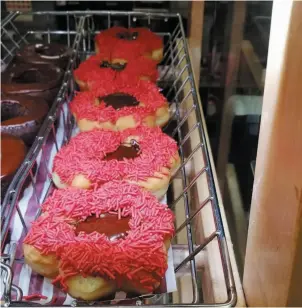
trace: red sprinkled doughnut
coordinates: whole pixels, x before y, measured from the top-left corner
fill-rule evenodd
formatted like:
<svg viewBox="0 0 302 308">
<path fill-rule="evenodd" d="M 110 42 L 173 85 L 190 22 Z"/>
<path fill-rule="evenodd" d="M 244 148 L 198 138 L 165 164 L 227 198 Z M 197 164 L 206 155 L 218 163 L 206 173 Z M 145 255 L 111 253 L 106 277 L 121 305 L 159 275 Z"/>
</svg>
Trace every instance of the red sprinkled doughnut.
<svg viewBox="0 0 302 308">
<path fill-rule="evenodd" d="M 95 37 L 95 41 L 97 49 L 97 52 L 103 52 L 106 54 L 110 54 L 111 58 L 128 59 L 134 59 L 138 57 L 138 56 L 152 54 L 152 51 L 162 49 L 163 45 L 162 38 L 155 34 L 147 28 L 133 28 L 113 27 L 109 29 L 101 32 Z"/>
<path fill-rule="evenodd" d="M 126 63 L 121 64 L 117 63 L 113 63 L 112 59 L 110 55 L 104 55 L 104 53 L 92 56 L 88 59 L 80 64 L 80 66 L 74 71 L 74 75 L 77 81 L 81 81 L 88 84 L 88 88 L 92 89 L 95 84 L 98 87 L 104 83 L 122 82 L 127 83 L 135 83 L 142 78 L 149 78 L 149 80 L 155 83 L 158 77 L 157 62 L 151 59 L 143 57 L 139 57 L 135 59 L 129 60 L 126 59 Z"/>
<path fill-rule="evenodd" d="M 100 276 L 106 279 L 116 280 L 118 287 L 122 289 L 125 278 L 130 280 L 134 285 L 142 286 L 147 290 L 152 291 L 155 283 L 162 279 L 167 268 L 167 256 L 163 246 L 165 240 L 170 240 L 174 233 L 174 216 L 167 206 L 159 203 L 155 197 L 136 186 L 123 182 L 113 181 L 94 191 L 71 188 L 63 190 L 55 190 L 52 196 L 48 198 L 42 206 L 43 211 L 47 211 L 48 215 L 44 215 L 34 222 L 31 229 L 23 242 L 33 246 L 43 254 L 55 253 L 60 262 L 60 273 L 52 283 L 58 283 L 67 291 L 65 282 L 67 278 L 79 274 L 85 276 Z M 117 215 L 116 221 L 128 217 L 129 228 L 125 237 L 112 239 L 95 231 L 91 233 L 82 232 L 76 233 L 76 226 L 93 214 L 96 218 L 108 213 Z"/>
<path fill-rule="evenodd" d="M 140 81 L 135 84 L 129 85 L 117 81 L 113 83 L 102 83 L 102 86 L 90 91 L 77 93 L 77 94 L 70 104 L 71 113 L 76 116 L 77 120 L 84 119 L 92 121 L 106 122 L 108 121 L 115 123 L 119 118 L 131 115 L 140 124 L 144 118 L 149 115 L 154 115 L 157 109 L 167 106 L 166 98 L 161 94 L 158 87 L 153 83 L 146 81 Z M 122 108 L 116 109 L 109 105 L 106 105 L 103 99 L 101 101 L 99 105 L 95 103 L 96 100 L 114 93 L 122 93 L 134 97 L 139 102 L 143 103 L 144 106 L 139 105 L 135 106 L 127 106 Z"/>
<path fill-rule="evenodd" d="M 178 151 L 176 142 L 167 135 L 162 132 L 160 128 L 150 128 L 141 126 L 137 128 L 129 129 L 122 131 L 96 130 L 80 133 L 70 140 L 69 144 L 63 147 L 57 154 L 54 159 L 53 170 L 60 178 L 62 182 L 70 185 L 76 175 L 82 174 L 95 185 L 101 185 L 106 182 L 114 180 L 121 180 L 123 179 L 132 181 L 145 180 L 149 177 L 154 176 L 154 172 L 159 172 L 163 167 L 170 168 L 172 159 L 178 159 Z M 138 140 L 140 154 L 134 158 L 118 160 L 117 159 L 105 160 L 107 154 L 116 151 L 119 147 L 129 136 L 136 136 Z"/>
</svg>

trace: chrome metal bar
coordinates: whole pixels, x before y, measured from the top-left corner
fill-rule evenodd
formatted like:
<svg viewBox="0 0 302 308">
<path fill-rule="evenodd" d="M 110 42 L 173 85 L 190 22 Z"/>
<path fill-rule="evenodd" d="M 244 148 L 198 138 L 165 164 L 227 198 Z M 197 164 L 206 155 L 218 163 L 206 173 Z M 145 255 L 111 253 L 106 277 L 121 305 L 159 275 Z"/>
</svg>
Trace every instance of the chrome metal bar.
<svg viewBox="0 0 302 308">
<path fill-rule="evenodd" d="M 4 286 L 3 295 L 4 301 L 6 306 L 9 306 L 11 301 L 11 292 L 12 280 L 13 276 L 12 275 L 12 271 L 10 267 L 6 264 L 1 262 L 0 265 L 1 270 L 5 271 L 6 273 L 4 282 Z"/>
<path fill-rule="evenodd" d="M 180 232 L 187 224 L 191 222 L 207 203 L 211 200 L 213 199 L 210 197 L 208 197 L 199 207 L 197 211 L 195 211 L 193 215 L 192 215 L 184 221 L 184 223 L 179 226 L 176 231 L 176 233 Z"/>
<path fill-rule="evenodd" d="M 199 302 L 199 295 L 197 285 L 197 276 L 195 263 L 195 259 L 190 259 L 191 268 L 192 276 L 193 295 L 193 299 L 192 303 L 196 303 Z M 192 229 L 189 222 L 186 226 L 188 245 L 190 256 L 193 252 Z M 175 95 L 176 107 L 176 118 L 178 129 L 178 135 L 181 142 L 182 140 L 182 133 L 179 126 L 180 118 L 179 106 L 178 99 L 177 95 Z M 188 201 L 188 196 L 185 190 L 183 196 L 184 197 L 185 213 L 186 220 L 190 217 L 190 209 Z M 188 181 L 185 168 L 181 168 L 182 178 L 183 187 L 187 187 L 187 181 Z M 174 65 L 173 66 L 174 78 L 175 80 L 172 85 L 171 90 L 172 88 L 176 89 L 176 83 L 177 85 L 176 79 L 178 81 L 183 72 L 183 69 L 179 75 L 180 76 L 176 76 L 176 69 Z M 179 150 L 182 165 L 185 159 L 184 154 L 183 147 L 180 145 Z M 175 268 L 175 272 L 177 272 L 177 268 Z M 183 87 L 181 85 L 180 89 Z M 178 91 L 175 93 L 178 93 L 179 89 Z M 167 96 L 169 97 L 169 93 Z M 182 83 L 185 84 L 186 82 Z"/>
<path fill-rule="evenodd" d="M 236 290 L 230 262 L 225 238 L 224 231 L 219 208 L 216 190 L 213 173 L 214 166 L 212 166 L 209 155 L 208 149 L 205 147 L 203 147 L 203 151 L 206 163 L 208 167 L 208 180 L 210 192 L 213 197 L 213 212 L 218 229 L 219 234 L 219 238 L 221 253 L 221 259 L 224 265 L 225 271 L 225 277 L 228 282 L 229 286 L 228 290 L 229 296 L 229 300 L 227 301 L 227 305 L 233 305 L 236 298 Z M 189 64 L 188 70 L 191 77 L 190 79 L 192 88 L 195 89 L 193 95 L 196 102 L 198 102 L 197 90 L 195 84 L 193 71 L 189 55 L 188 45 L 185 40 L 184 43 L 187 63 Z M 197 110 L 196 114 L 198 122 L 202 123 L 200 105 L 197 103 Z M 204 145 L 205 143 L 205 133 L 201 126 L 199 128 L 200 136 Z M 184 38 L 184 29 L 182 23 L 180 23 L 181 29 Z M 224 249 L 221 248 L 223 246 Z"/>
</svg>

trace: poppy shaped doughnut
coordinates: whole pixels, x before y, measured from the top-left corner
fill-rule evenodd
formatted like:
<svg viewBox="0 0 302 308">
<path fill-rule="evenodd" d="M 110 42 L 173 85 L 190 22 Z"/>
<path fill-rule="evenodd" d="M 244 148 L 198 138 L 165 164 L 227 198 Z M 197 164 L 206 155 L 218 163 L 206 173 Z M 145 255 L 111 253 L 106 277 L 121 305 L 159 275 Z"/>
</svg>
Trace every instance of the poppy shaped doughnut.
<svg viewBox="0 0 302 308">
<path fill-rule="evenodd" d="M 139 27 L 135 28 L 113 27 L 99 33 L 95 38 L 95 49 L 97 54 L 102 52 L 111 54 L 112 59 L 121 59 L 120 53 L 122 49 L 124 52 L 124 57 L 130 58 L 131 57 L 135 58 L 139 56 L 143 56 L 151 58 L 159 62 L 163 59 L 163 42 L 161 37 L 157 35 L 147 28 Z"/>
<path fill-rule="evenodd" d="M 163 126 L 169 121 L 169 107 L 166 98 L 160 92 L 156 85 L 148 81 L 140 81 L 135 84 L 127 84 L 118 81 L 111 83 L 112 82 L 105 83 L 91 91 L 79 92 L 70 103 L 70 110 L 75 118 L 80 131 L 88 131 L 97 128 L 102 128 L 114 130 L 122 130 L 127 128 L 131 128 L 143 125 L 151 127 L 158 126 Z"/>
<path fill-rule="evenodd" d="M 24 241 L 23 246 L 25 261 L 38 273 L 45 275 L 45 264 L 52 269 L 53 284 L 58 284 L 73 297 L 85 300 L 95 300 L 119 290 L 141 294 L 150 293 L 158 287 L 164 276 L 167 269 L 167 253 L 174 231 L 174 216 L 167 206 L 159 203 L 155 197 L 137 186 L 124 182 L 113 181 L 93 191 L 70 188 L 63 190 L 56 190 L 45 202 L 42 206 L 44 213 L 32 226 Z"/>
<path fill-rule="evenodd" d="M 85 189 L 89 189 L 114 180 L 125 180 L 131 183 L 134 183 L 150 191 L 160 199 L 163 197 L 167 190 L 171 176 L 178 166 L 180 161 L 176 142 L 158 128 L 139 127 L 135 129 L 129 129 L 119 132 L 104 130 L 96 130 L 80 133 L 76 136 L 55 155 L 53 167 L 53 181 L 58 188 L 64 188 L 70 186 Z"/>
<path fill-rule="evenodd" d="M 155 83 L 158 77 L 157 62 L 151 59 L 143 57 L 139 57 L 136 59 L 128 60 L 112 61 L 109 55 L 108 56 L 101 54 L 92 56 L 83 62 L 82 62 L 78 68 L 74 71 L 75 82 L 76 81 L 82 91 L 92 90 L 95 86 L 99 87 L 104 83 L 122 82 L 127 83 L 132 83 L 136 84 L 139 80 L 148 80 Z"/>
</svg>

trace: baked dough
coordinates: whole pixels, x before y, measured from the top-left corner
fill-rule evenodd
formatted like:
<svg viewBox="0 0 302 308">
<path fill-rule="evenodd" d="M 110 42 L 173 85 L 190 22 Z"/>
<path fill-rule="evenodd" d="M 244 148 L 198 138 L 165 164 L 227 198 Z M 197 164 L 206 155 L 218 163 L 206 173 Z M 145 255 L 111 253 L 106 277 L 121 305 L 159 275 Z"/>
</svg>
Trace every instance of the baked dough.
<svg viewBox="0 0 302 308">
<path fill-rule="evenodd" d="M 54 159 L 53 170 L 53 181 L 58 188 L 65 188 L 69 186 L 85 189 L 89 189 L 113 180 L 125 180 L 130 183 L 137 184 L 150 192 L 160 199 L 164 196 L 168 188 L 170 179 L 174 171 L 178 168 L 180 161 L 176 142 L 158 128 L 150 128 L 142 126 L 134 129 L 129 129 L 119 132 L 104 130 L 96 130 L 80 133 L 58 152 Z M 131 151 L 131 155 L 127 157 L 125 153 Z M 111 159 L 109 156 L 116 155 Z"/>
<path fill-rule="evenodd" d="M 122 130 L 143 125 L 151 127 L 158 126 L 163 127 L 168 121 L 170 116 L 168 103 L 165 97 L 159 91 L 155 84 L 148 81 L 140 81 L 135 84 L 125 84 L 117 80 L 113 83 L 105 83 L 92 91 L 78 93 L 70 103 L 70 109 L 76 121 L 80 131 L 88 131 L 97 128 L 101 128 L 115 130 Z"/>
<path fill-rule="evenodd" d="M 122 181 L 112 181 L 95 190 L 85 190 L 74 188 L 70 188 L 63 190 L 55 190 L 42 206 L 43 215 L 34 222 L 24 241 L 24 251 L 25 261 L 36 271 L 40 274 L 54 278 L 53 283 L 59 286 L 73 297 L 85 300 L 97 300 L 118 290 L 129 291 L 142 294 L 151 293 L 158 287 L 167 269 L 167 253 L 174 231 L 174 216 L 167 206 L 159 203 L 155 197 L 143 190 L 138 186 Z M 47 271 L 42 267 L 44 263 L 47 267 Z"/>
</svg>

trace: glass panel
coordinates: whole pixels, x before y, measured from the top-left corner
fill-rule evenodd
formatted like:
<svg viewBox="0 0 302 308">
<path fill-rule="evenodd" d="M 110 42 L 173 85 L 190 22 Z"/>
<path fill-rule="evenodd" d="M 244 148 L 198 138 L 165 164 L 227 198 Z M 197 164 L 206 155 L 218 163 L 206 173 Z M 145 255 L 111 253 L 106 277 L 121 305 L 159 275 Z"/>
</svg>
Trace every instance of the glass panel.
<svg viewBox="0 0 302 308">
<path fill-rule="evenodd" d="M 252 190 L 262 105 L 262 101 L 269 40 L 272 6 L 272 1 L 242 1 L 230 2 L 215 1 L 205 3 L 201 70 L 200 83 L 200 93 L 206 118 L 210 140 L 215 161 L 229 227 L 234 245 L 237 261 L 242 275 Z"/>
</svg>

